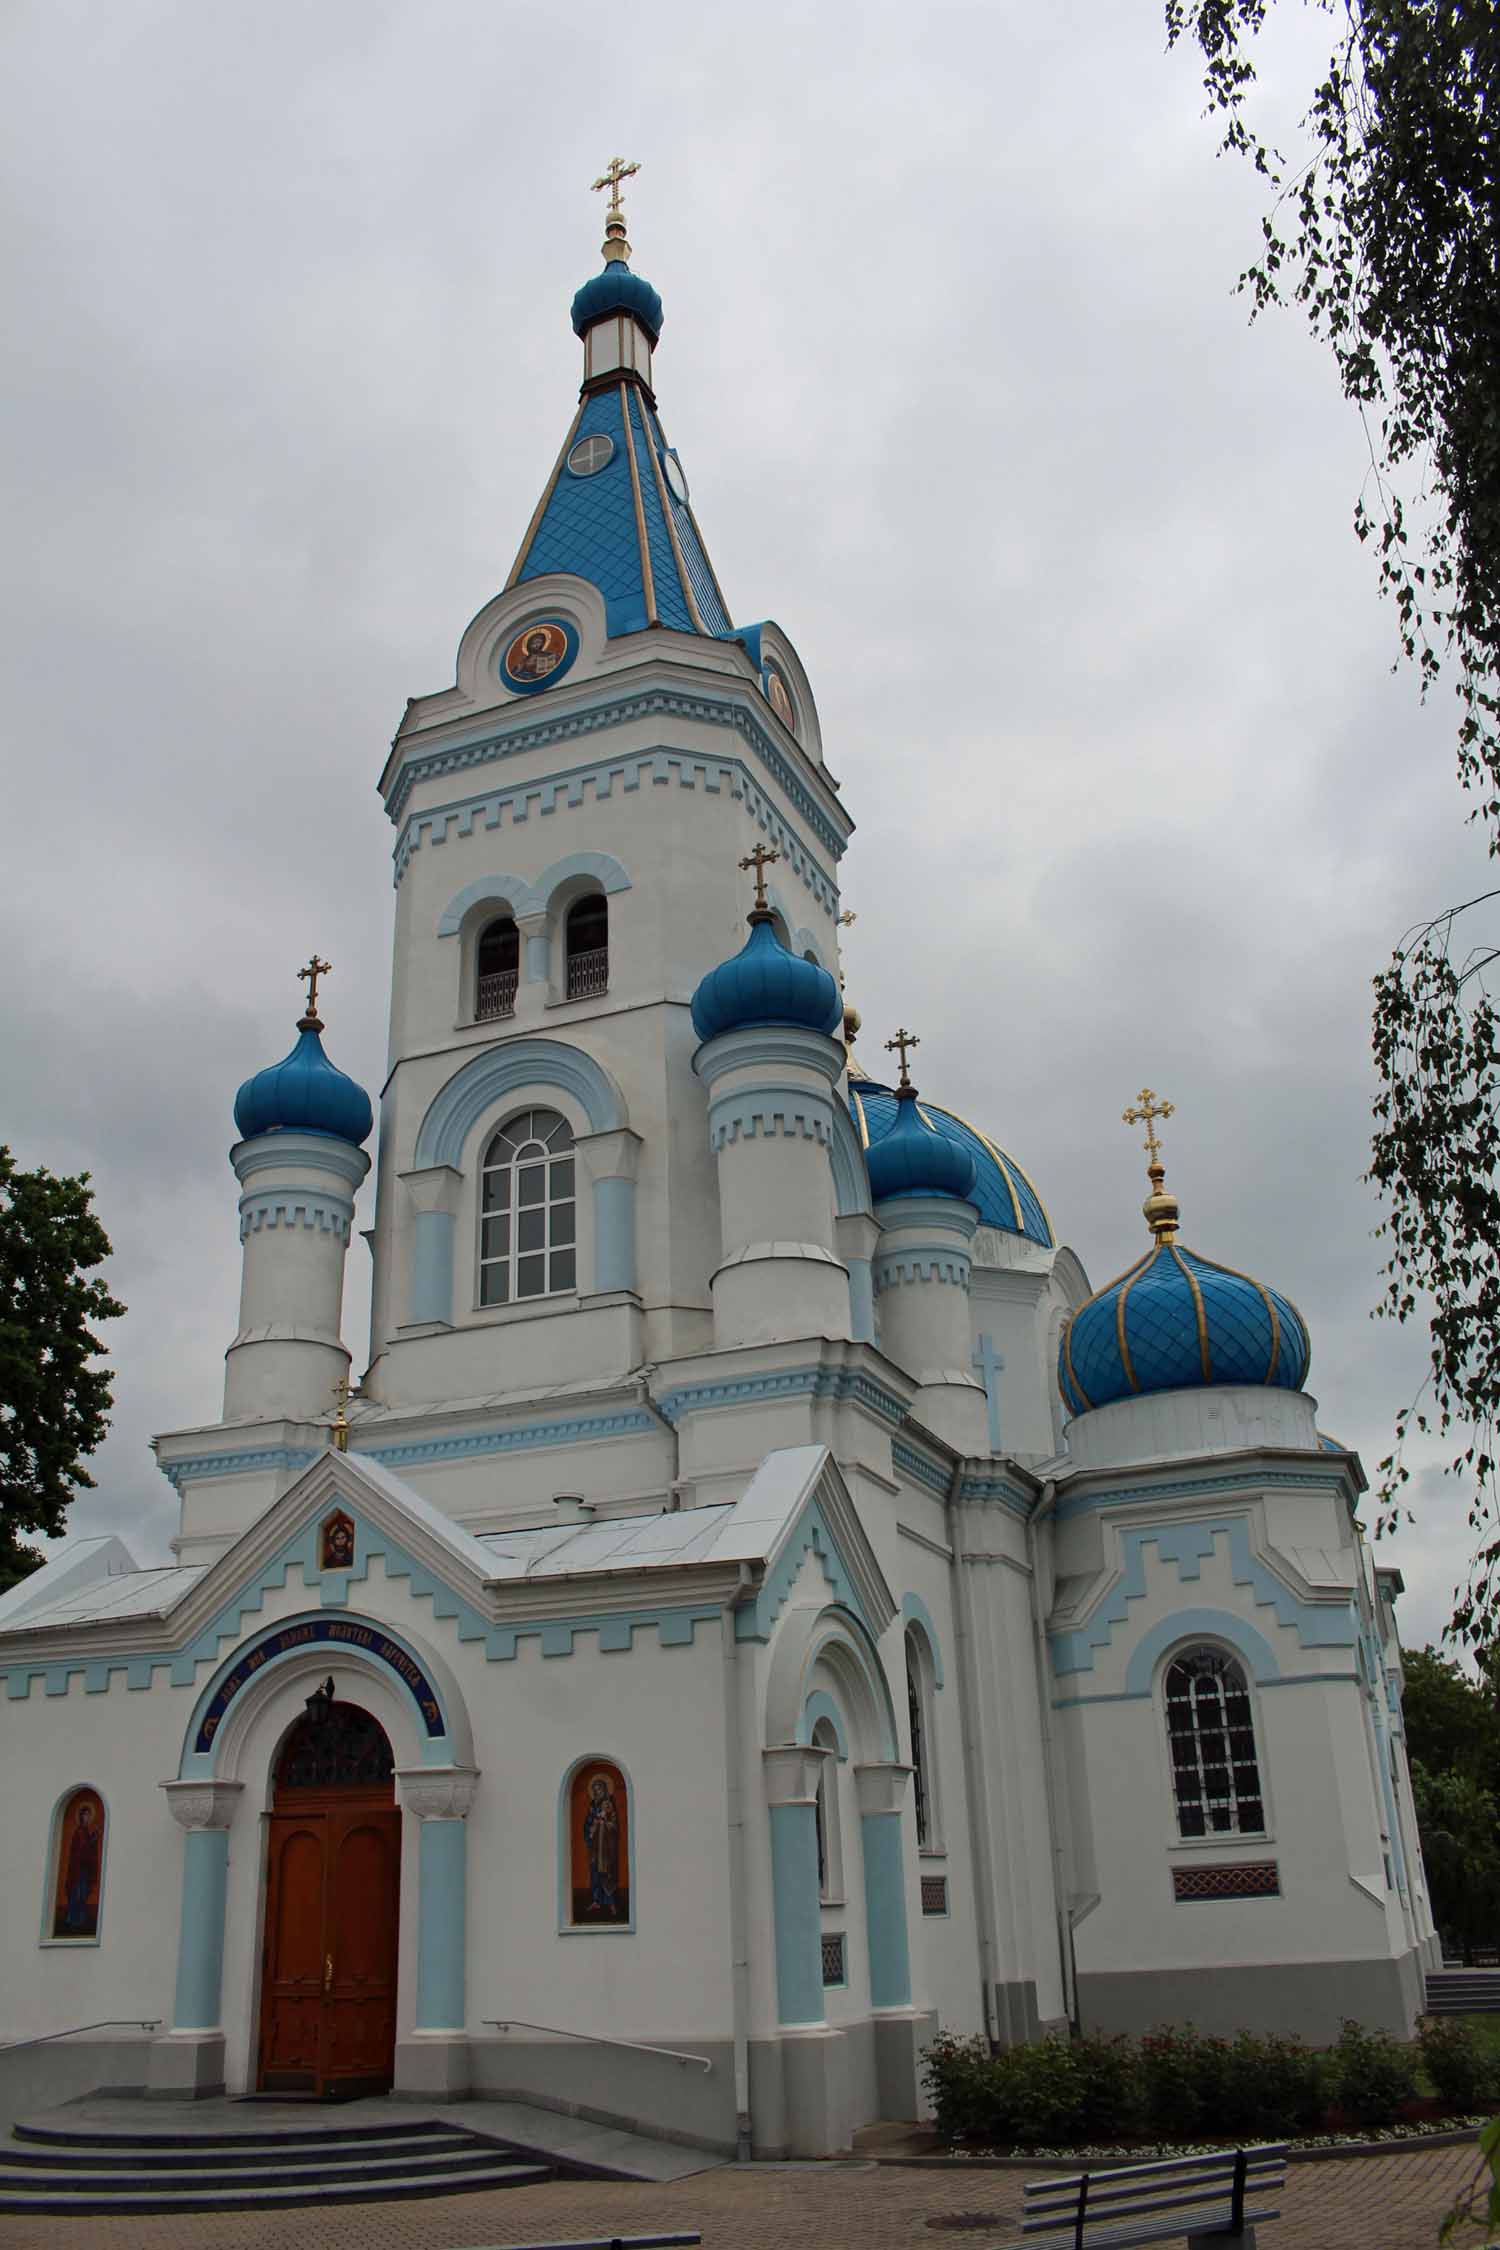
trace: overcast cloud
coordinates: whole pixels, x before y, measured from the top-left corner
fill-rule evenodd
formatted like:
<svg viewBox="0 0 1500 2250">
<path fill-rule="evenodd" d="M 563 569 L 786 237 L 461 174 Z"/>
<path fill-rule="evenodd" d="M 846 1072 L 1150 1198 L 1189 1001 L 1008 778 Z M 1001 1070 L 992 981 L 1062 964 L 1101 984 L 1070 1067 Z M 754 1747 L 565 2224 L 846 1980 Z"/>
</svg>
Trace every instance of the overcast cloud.
<svg viewBox="0 0 1500 2250">
<path fill-rule="evenodd" d="M 4 1120 L 21 1162 L 93 1169 L 129 1318 L 113 1327 L 118 1410 L 74 1529 L 117 1528 L 143 1560 L 162 1557 L 176 1514 L 148 1435 L 216 1418 L 239 1281 L 229 1109 L 238 1079 L 286 1050 L 308 951 L 329 956 L 329 1050 L 372 1090 L 384 1074 L 392 838 L 373 786 L 406 697 L 445 685 L 464 623 L 502 585 L 577 396 L 569 297 L 595 267 L 601 204 L 587 186 L 613 152 L 643 161 L 627 203 L 636 263 L 666 300 L 658 391 L 731 609 L 787 628 L 813 676 L 829 758 L 860 828 L 845 862 L 848 982 L 868 1063 L 898 1021 L 918 1028 L 923 1087 L 982 1123 L 1024 1163 L 1097 1284 L 1139 1254 L 1143 1157 L 1118 1113 L 1145 1081 L 1177 1102 L 1166 1145 L 1189 1241 L 1286 1289 L 1308 1317 L 1323 1424 L 1376 1464 L 1426 1362 L 1424 1337 L 1376 1323 L 1378 1212 L 1368 1189 L 1370 979 L 1412 921 L 1483 884 L 1454 776 L 1450 713 L 1389 672 L 1395 629 L 1349 527 L 1365 450 L 1326 360 L 1288 315 L 1249 328 L 1231 284 L 1259 239 L 1255 179 L 1216 156 L 1190 57 L 1166 57 L 1157 0 L 717 10 L 666 4 L 191 5 L 13 0 L 0 33 L 8 92 L 0 155 L 7 318 L 5 673 Z M 1398 1542 L 1408 1642 L 1440 1629 L 1467 1548 L 1458 1494 L 1428 1475 L 1419 1529 Z M 1289 139 L 1327 29 L 1292 10 L 1266 54 L 1271 115 Z M 356 1247 L 345 1327 L 360 1363 L 369 1289 Z"/>
</svg>

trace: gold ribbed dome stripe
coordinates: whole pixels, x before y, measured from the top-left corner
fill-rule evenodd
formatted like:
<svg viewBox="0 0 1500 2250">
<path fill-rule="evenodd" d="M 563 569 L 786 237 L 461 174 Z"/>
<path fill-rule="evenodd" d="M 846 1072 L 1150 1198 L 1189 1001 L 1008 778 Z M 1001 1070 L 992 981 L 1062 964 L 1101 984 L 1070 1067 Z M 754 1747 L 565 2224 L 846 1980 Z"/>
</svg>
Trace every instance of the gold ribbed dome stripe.
<svg viewBox="0 0 1500 2250">
<path fill-rule="evenodd" d="M 1140 1386 L 1136 1378 L 1129 1350 L 1125 1321 L 1126 1300 L 1135 1282 L 1154 1260 L 1159 1246 L 1154 1246 L 1123 1275 L 1096 1294 L 1096 1298 L 1106 1296 L 1111 1288 L 1119 1288 L 1119 1294 L 1116 1300 L 1115 1315 L 1117 1345 L 1124 1374 L 1131 1390 L 1139 1393 Z"/>
<path fill-rule="evenodd" d="M 1078 1314 L 1074 1313 L 1070 1316 L 1063 1329 L 1062 1338 L 1063 1353 L 1069 1380 L 1077 1395 L 1082 1401 L 1085 1410 L 1092 1408 L 1092 1401 L 1078 1377 L 1072 1361 L 1071 1348 L 1071 1331 Z"/>
<path fill-rule="evenodd" d="M 1201 1371 L 1205 1385 L 1213 1382 L 1212 1361 L 1202 1292 L 1196 1277 L 1175 1245 L 1167 1245 L 1168 1250 L 1187 1281 L 1193 1301 L 1199 1342 Z"/>
</svg>

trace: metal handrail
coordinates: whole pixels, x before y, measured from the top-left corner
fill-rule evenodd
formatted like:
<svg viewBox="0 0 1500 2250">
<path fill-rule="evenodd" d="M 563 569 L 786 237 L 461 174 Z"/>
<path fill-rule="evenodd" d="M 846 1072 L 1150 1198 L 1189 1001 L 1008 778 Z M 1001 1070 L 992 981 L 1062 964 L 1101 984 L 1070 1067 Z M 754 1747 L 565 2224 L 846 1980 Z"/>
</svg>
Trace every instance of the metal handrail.
<svg viewBox="0 0 1500 2250">
<path fill-rule="evenodd" d="M 503 2032 L 512 2028 L 523 2028 L 593 2044 L 598 2044 L 661 2057 L 700 2068 L 706 2075 L 713 2071 L 712 2058 L 658 2046 L 577 2032 L 568 2028 L 529 2022 L 524 2019 L 509 2018 L 505 2019 L 481 2019 L 488 2026 Z"/>
<path fill-rule="evenodd" d="M 95 2022 L 67 2028 L 60 2031 L 0 2045 L 0 2053 L 11 2052 L 100 2028 L 137 2028 L 147 2032 L 160 2029 L 161 2019 L 102 2019 Z"/>
</svg>

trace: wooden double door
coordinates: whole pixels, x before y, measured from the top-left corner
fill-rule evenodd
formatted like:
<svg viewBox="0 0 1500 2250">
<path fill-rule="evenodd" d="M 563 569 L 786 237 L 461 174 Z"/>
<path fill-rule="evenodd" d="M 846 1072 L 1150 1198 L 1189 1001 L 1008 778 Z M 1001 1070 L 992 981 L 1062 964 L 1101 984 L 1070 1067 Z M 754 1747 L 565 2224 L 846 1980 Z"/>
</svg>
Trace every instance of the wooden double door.
<svg viewBox="0 0 1500 2250">
<path fill-rule="evenodd" d="M 279 1794 L 269 1825 L 258 2083 L 262 2090 L 348 2097 L 387 2090 L 393 2078 L 396 2014 L 401 1816 L 385 1789 L 337 1789 Z"/>
</svg>

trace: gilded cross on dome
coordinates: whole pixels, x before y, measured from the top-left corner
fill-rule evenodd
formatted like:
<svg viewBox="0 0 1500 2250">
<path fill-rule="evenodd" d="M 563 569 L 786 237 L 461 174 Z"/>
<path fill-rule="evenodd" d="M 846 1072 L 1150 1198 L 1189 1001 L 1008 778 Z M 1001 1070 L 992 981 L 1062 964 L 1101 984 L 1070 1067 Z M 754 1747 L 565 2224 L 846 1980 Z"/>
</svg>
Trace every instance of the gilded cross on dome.
<svg viewBox="0 0 1500 2250">
<path fill-rule="evenodd" d="M 758 841 L 750 853 L 738 863 L 742 871 L 753 871 L 756 884 L 756 894 L 755 907 L 758 912 L 765 912 L 767 905 L 765 886 L 765 868 L 781 858 L 779 851 L 768 848 Z"/>
<path fill-rule="evenodd" d="M 1145 1124 L 1147 1131 L 1143 1146 L 1154 1164 L 1160 1160 L 1160 1144 L 1155 1131 L 1156 1119 L 1164 1120 L 1174 1114 L 1175 1105 L 1171 1101 L 1160 1100 L 1151 1088 L 1143 1088 L 1137 1098 L 1138 1106 L 1127 1107 L 1122 1113 L 1122 1121 L 1128 1124 Z"/>
<path fill-rule="evenodd" d="M 1155 1130 L 1156 1121 L 1174 1115 L 1174 1104 L 1160 1099 L 1151 1088 L 1142 1088 L 1135 1105 L 1122 1111 L 1122 1121 L 1132 1125 L 1145 1124 L 1146 1139 L 1143 1145 L 1149 1157 L 1148 1172 L 1152 1191 L 1145 1200 L 1142 1211 L 1158 1244 L 1170 1245 L 1177 1240 L 1177 1223 L 1180 1213 L 1176 1199 L 1165 1192 L 1160 1142 Z"/>
<path fill-rule="evenodd" d="M 908 1066 L 908 1051 L 920 1043 L 919 1038 L 907 1032 L 904 1027 L 899 1027 L 896 1035 L 884 1043 L 887 1051 L 899 1051 L 900 1073 L 900 1087 L 905 1088 L 911 1084 Z"/>
<path fill-rule="evenodd" d="M 641 167 L 635 160 L 628 163 L 616 155 L 610 161 L 602 175 L 592 185 L 594 193 L 609 188 L 610 198 L 607 212 L 603 255 L 607 261 L 628 261 L 630 246 L 626 234 L 620 191 L 621 182 L 635 175 Z"/>
<path fill-rule="evenodd" d="M 320 959 L 315 952 L 308 964 L 298 972 L 299 980 L 308 983 L 307 1006 L 299 1027 L 320 1031 L 323 1027 L 317 1011 L 318 983 L 320 978 L 331 972 L 332 964 Z"/>
</svg>

